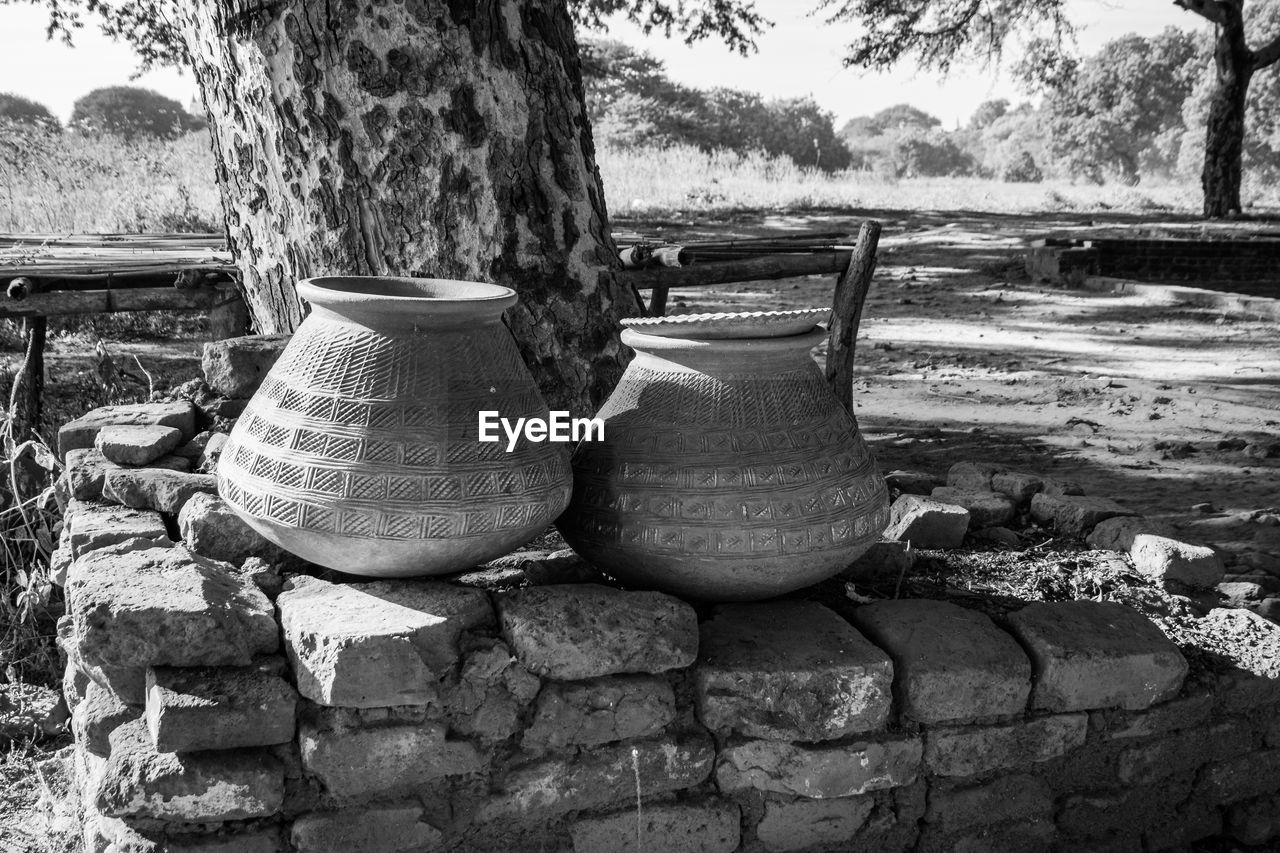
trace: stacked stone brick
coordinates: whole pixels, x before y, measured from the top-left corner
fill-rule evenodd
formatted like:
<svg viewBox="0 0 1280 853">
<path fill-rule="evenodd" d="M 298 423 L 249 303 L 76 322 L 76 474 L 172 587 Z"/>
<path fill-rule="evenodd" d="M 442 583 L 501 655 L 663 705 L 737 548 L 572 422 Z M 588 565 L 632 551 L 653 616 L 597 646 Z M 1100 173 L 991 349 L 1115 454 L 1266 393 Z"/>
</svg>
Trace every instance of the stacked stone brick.
<svg viewBox="0 0 1280 853">
<path fill-rule="evenodd" d="M 1253 845 L 1280 836 L 1280 628 L 1246 610 L 1214 609 L 1198 626 L 1233 651 L 1189 684 L 1187 661 L 1156 625 L 1121 604 L 1084 601 L 1030 604 L 999 619 L 943 601 L 889 600 L 837 609 L 802 600 L 697 607 L 673 597 L 590 582 L 593 572 L 570 553 L 506 560 L 457 579 L 345 583 L 295 570 L 239 522 L 211 491 L 140 487 L 140 506 L 120 506 L 121 492 L 91 485 L 127 469 L 131 483 L 183 472 L 166 454 L 133 466 L 84 453 L 68 457 L 68 513 L 61 548 L 69 613 L 59 628 L 75 737 L 74 774 L 87 851 L 296 851 L 303 853 L 430 851 L 745 851 L 1160 850 L 1222 832 Z M 1049 523 L 1087 535 L 1126 512 L 1009 471 L 953 468 L 949 506 L 970 514 L 1002 494 L 1024 515 L 1040 509 Z M 192 440 L 196 422 L 171 423 L 181 404 L 94 413 L 96 425 L 170 426 Z M 873 551 L 880 566 L 901 567 L 906 543 L 885 541 Z"/>
</svg>

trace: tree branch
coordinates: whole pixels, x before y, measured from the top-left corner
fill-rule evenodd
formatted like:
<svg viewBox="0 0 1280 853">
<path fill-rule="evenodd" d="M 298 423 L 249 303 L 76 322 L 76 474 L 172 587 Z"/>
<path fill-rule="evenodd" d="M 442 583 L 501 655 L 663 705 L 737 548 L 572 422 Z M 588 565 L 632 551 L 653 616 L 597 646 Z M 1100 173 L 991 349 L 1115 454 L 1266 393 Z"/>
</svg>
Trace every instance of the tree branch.
<svg viewBox="0 0 1280 853">
<path fill-rule="evenodd" d="M 1174 5 L 1200 16 L 1216 24 L 1226 24 L 1228 16 L 1228 11 L 1225 3 L 1220 0 L 1173 0 Z"/>
<path fill-rule="evenodd" d="M 1259 49 L 1253 52 L 1253 59 L 1252 66 L 1255 71 L 1269 66 L 1280 60 L 1280 34 L 1265 45 Z"/>
</svg>

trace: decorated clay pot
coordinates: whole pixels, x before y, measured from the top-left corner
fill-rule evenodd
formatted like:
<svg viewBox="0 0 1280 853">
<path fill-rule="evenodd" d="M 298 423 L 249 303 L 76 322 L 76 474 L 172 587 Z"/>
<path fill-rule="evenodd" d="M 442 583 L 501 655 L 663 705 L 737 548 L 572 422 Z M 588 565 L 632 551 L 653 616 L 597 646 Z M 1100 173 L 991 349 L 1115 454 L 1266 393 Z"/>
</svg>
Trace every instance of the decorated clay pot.
<svg viewBox="0 0 1280 853">
<path fill-rule="evenodd" d="M 597 417 L 604 421 L 604 440 L 579 443 L 573 457 L 574 493 L 569 508 L 557 523 L 566 540 L 583 556 L 627 584 L 710 600 L 748 600 L 765 598 L 810 585 L 840 572 L 877 540 L 888 521 L 887 491 L 853 416 L 835 398 L 809 352 L 826 334 L 814 325 L 825 312 L 808 311 L 658 318 L 628 321 L 622 338 L 637 354 Z"/>
<path fill-rule="evenodd" d="M 488 410 L 507 418 L 546 418 L 549 412 L 500 316 L 518 298 L 512 289 L 488 284 L 430 279 L 333 277 L 300 282 L 297 293 L 313 307 L 235 425 L 218 466 L 219 493 L 244 520 L 276 544 L 312 562 L 352 574 L 391 577 L 450 573 L 508 552 L 542 531 L 565 508 L 571 488 L 566 445 L 521 441 L 508 453 L 506 441 L 480 442 L 479 411 Z"/>
</svg>

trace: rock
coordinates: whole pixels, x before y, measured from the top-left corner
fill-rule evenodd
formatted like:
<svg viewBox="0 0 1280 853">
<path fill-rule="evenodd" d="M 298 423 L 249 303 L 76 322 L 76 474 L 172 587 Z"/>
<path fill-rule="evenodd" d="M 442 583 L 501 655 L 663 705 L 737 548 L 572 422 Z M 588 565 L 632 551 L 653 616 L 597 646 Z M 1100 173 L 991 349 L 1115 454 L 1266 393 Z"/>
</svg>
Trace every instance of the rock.
<svg viewBox="0 0 1280 853">
<path fill-rule="evenodd" d="M 218 397 L 200 407 L 203 413 L 211 419 L 217 420 L 232 421 L 240 417 L 247 408 L 249 400 L 244 398 L 233 398 Z"/>
<path fill-rule="evenodd" d="M 918 736 L 878 741 L 813 746 L 777 740 L 754 740 L 724 748 L 720 751 L 715 780 L 722 792 L 732 793 L 751 789 L 816 799 L 849 797 L 872 791 L 903 786 L 914 782 L 921 770 L 922 743 Z"/>
<path fill-rule="evenodd" d="M 71 616 L 64 616 L 58 620 L 56 645 L 68 660 L 68 666 L 76 670 L 94 683 L 106 689 L 127 704 L 140 706 L 145 703 L 146 685 L 146 666 L 113 667 L 92 665 L 86 662 L 80 654 L 80 644 L 75 632 L 74 621 Z"/>
<path fill-rule="evenodd" d="M 119 726 L 142 717 L 142 707 L 127 704 L 112 691 L 91 681 L 86 689 L 84 699 L 77 710 L 72 721 L 72 729 L 76 742 L 93 754 L 105 758 L 110 755 L 110 736 Z"/>
<path fill-rule="evenodd" d="M 1075 481 L 1045 478 L 1044 483 L 1043 493 L 1049 496 L 1083 496 L 1085 492 L 1082 486 Z"/>
<path fill-rule="evenodd" d="M 826 740 L 883 728 L 888 718 L 892 697 L 893 667 L 888 655 L 870 643 L 839 615 L 815 602 L 789 601 L 772 603 L 725 605 L 701 626 L 701 652 L 693 674 L 699 720 L 716 733 L 806 741 Z"/>
<path fill-rule="evenodd" d="M 68 611 L 73 618 L 79 654 L 88 664 L 115 667 L 248 665 L 255 654 L 270 653 L 278 649 L 278 630 L 271 604 L 259 589 L 235 577 L 228 566 L 190 554 L 182 549 L 153 548 L 122 553 L 98 550 L 78 559 L 72 567 L 67 586 Z"/>
<path fill-rule="evenodd" d="M 63 425 L 59 430 L 58 443 L 59 455 L 65 459 L 70 450 L 93 447 L 99 430 L 109 426 L 130 426 L 141 425 L 174 427 L 179 430 L 186 440 L 195 435 L 195 409 L 189 401 L 161 402 L 99 407 Z"/>
<path fill-rule="evenodd" d="M 824 849 L 849 842 L 866 823 L 874 807 L 874 800 L 870 795 L 820 800 L 799 800 L 792 802 L 769 800 L 764 803 L 764 815 L 756 829 L 756 836 L 767 852 L 780 853 L 817 848 Z"/>
<path fill-rule="evenodd" d="M 82 501 L 96 501 L 101 500 L 107 472 L 122 467 L 107 459 L 97 448 L 81 448 L 67 453 L 67 476 L 72 497 Z M 148 467 L 166 469 L 181 472 L 190 471 L 190 461 L 176 455 L 167 455 L 153 461 Z"/>
<path fill-rule="evenodd" d="M 446 727 L 442 722 L 430 721 L 422 724 L 381 726 L 376 728 L 323 730 L 310 723 L 302 724 L 299 735 L 302 765 L 320 780 L 329 794 L 339 800 L 369 799 L 410 793 L 436 780 L 481 771 L 486 767 L 485 758 L 470 741 L 446 739 Z"/>
<path fill-rule="evenodd" d="M 15 681 L 0 685 L 0 744 L 22 743 L 60 734 L 65 731 L 69 718 L 68 708 L 58 693 L 43 686 Z"/>
<path fill-rule="evenodd" d="M 1028 774 L 1000 776 L 986 783 L 961 787 L 936 786 L 931 790 L 924 821 L 931 827 L 946 832 L 951 832 L 1008 821 L 1027 822 L 1034 819 L 1052 819 L 1054 803 L 1053 792 L 1044 779 Z"/>
<path fill-rule="evenodd" d="M 305 814 L 293 823 L 290 837 L 293 847 L 300 853 L 412 853 L 442 847 L 443 833 L 427 822 L 422 805 L 415 803 Z"/>
<path fill-rule="evenodd" d="M 1137 711 L 1178 694 L 1189 667 L 1177 647 L 1150 620 L 1119 603 L 1082 600 L 1050 603 L 1035 602 L 1007 616 L 1009 627 L 1031 656 L 1034 674 L 1031 709 L 1059 712 L 1116 707 Z"/>
<path fill-rule="evenodd" d="M 73 716 L 85 698 L 90 684 L 94 683 L 82 669 L 72 660 L 68 659 L 64 668 L 64 672 L 61 684 L 64 700 Z"/>
<path fill-rule="evenodd" d="M 1001 471 L 993 474 L 991 480 L 991 490 L 1008 496 L 1020 507 L 1027 507 L 1034 495 L 1044 490 L 1045 484 L 1043 479 L 1035 475 L 1013 471 Z"/>
<path fill-rule="evenodd" d="M 446 694 L 446 706 L 451 732 L 470 737 L 477 737 L 484 741 L 503 741 L 521 730 L 526 707 L 540 694 L 541 682 L 517 661 L 505 643 L 497 639 L 487 639 L 483 641 L 471 640 L 473 647 L 466 653 L 460 666 L 457 683 Z"/>
<path fill-rule="evenodd" d="M 1163 536 L 1173 536 L 1174 532 L 1171 526 L 1139 516 L 1117 516 L 1100 521 L 1095 525 L 1086 538 L 1086 542 L 1095 549 L 1128 552 L 1132 546 L 1135 537 L 1140 534 L 1153 534 Z"/>
<path fill-rule="evenodd" d="M 903 495 L 892 503 L 890 523 L 884 534 L 884 538 L 907 542 L 918 548 L 959 548 L 969 525 L 970 513 L 962 507 L 929 498 L 913 495 Z"/>
<path fill-rule="evenodd" d="M 890 654 L 894 663 L 895 690 L 904 715 L 917 723 L 929 724 L 1024 714 L 1031 688 L 1031 663 L 1016 641 L 982 613 L 940 601 L 904 599 L 878 602 L 859 607 L 854 614 L 854 622 L 865 635 Z"/>
<path fill-rule="evenodd" d="M 147 465 L 174 450 L 184 439 L 182 431 L 174 427 L 159 425 L 123 425 L 103 427 L 98 433 L 95 440 L 95 447 L 108 460 L 119 465 Z"/>
<path fill-rule="evenodd" d="M 178 525 L 183 541 L 190 550 L 204 556 L 238 565 L 251 556 L 269 555 L 278 552 L 277 548 L 238 516 L 223 499 L 214 494 L 196 493 L 187 500 L 178 514 Z"/>
<path fill-rule="evenodd" d="M 67 510 L 67 536 L 73 560 L 105 548 L 121 547 L 131 542 L 138 547 L 166 547 L 171 545 L 163 518 L 156 512 L 73 501 Z"/>
<path fill-rule="evenodd" d="M 1173 581 L 1197 588 L 1211 588 L 1222 580 L 1225 570 L 1222 558 L 1215 550 L 1207 546 L 1187 543 L 1173 538 L 1145 533 L 1135 535 L 1130 554 L 1136 569 L 1147 577 L 1161 581 Z"/>
<path fill-rule="evenodd" d="M 581 817 L 570 828 L 574 853 L 641 853 L 645 851 L 663 851 L 667 853 L 731 853 L 739 848 L 740 840 L 740 812 L 737 804 L 711 801 L 704 803 L 691 803 L 646 805 L 639 814 L 633 809 L 625 809 L 600 816 Z"/>
<path fill-rule="evenodd" d="M 362 708 L 424 704 L 438 699 L 438 679 L 458 661 L 458 639 L 462 632 L 493 622 L 487 596 L 481 591 L 429 581 L 386 581 L 362 584 L 340 585 L 304 576 L 296 576 L 277 599 L 286 646 L 302 695 L 322 705 Z"/>
<path fill-rule="evenodd" d="M 1247 605 L 1248 609 L 1271 622 L 1280 625 L 1280 598 L 1276 597 L 1271 597 L 1258 602 L 1252 602 Z"/>
<path fill-rule="evenodd" d="M 658 733 L 676 718 L 675 693 L 664 679 L 654 676 L 631 675 L 627 676 L 610 676 L 579 682 L 548 684 L 539 694 L 532 722 L 524 733 L 522 744 L 527 748 L 561 748 L 567 746 L 592 746 L 630 738 L 646 737 Z"/>
<path fill-rule="evenodd" d="M 496 819 L 545 818 L 571 811 L 594 808 L 634 799 L 637 788 L 647 796 L 698 786 L 711 774 L 717 756 L 711 737 L 700 731 L 690 731 L 580 750 L 575 754 L 547 757 L 513 768 L 501 781 L 491 799 L 480 806 L 473 819 L 477 825 Z"/>
<path fill-rule="evenodd" d="M 1226 821 L 1226 835 L 1243 844 L 1258 847 L 1280 836 L 1280 795 L 1272 795 L 1248 802 L 1232 804 L 1227 810 Z"/>
<path fill-rule="evenodd" d="M 227 433 L 218 432 L 211 435 L 197 462 L 197 468 L 200 472 L 210 474 L 216 473 L 218 462 L 229 437 Z"/>
<path fill-rule="evenodd" d="M 151 818 L 178 823 L 200 823 L 268 817 L 280 811 L 284 796 L 284 770 L 280 761 L 265 751 L 234 751 L 170 754 L 156 752 L 144 721 L 140 719 L 120 726 L 113 732 L 110 743 L 111 749 L 96 796 L 96 807 L 106 816 Z"/>
<path fill-rule="evenodd" d="M 1077 495 L 1051 495 L 1046 492 L 1034 495 L 1031 504 L 1031 515 L 1037 522 L 1053 526 L 1060 534 L 1079 537 L 1084 537 L 1101 521 L 1118 516 L 1131 516 L 1135 513 L 1112 500 L 1105 498 Z"/>
<path fill-rule="evenodd" d="M 888 488 L 901 494 L 913 494 L 925 496 L 929 495 L 935 486 L 935 482 L 932 476 L 926 472 L 895 470 L 885 476 L 885 481 Z"/>
<path fill-rule="evenodd" d="M 217 488 L 216 478 L 212 475 L 186 473 L 157 468 L 117 468 L 106 470 L 103 491 L 103 497 L 129 507 L 150 509 L 177 515 L 190 497 L 198 493 L 216 494 Z"/>
<path fill-rule="evenodd" d="M 497 598 L 501 628 L 505 639 L 525 667 L 535 674 L 558 680 L 576 680 L 622 673 L 657 673 L 689 666 L 697 655 L 698 633 L 696 614 L 690 605 L 672 596 L 655 592 L 629 592 L 593 584 L 534 587 L 505 594 Z"/>
<path fill-rule="evenodd" d="M 1018 505 L 1014 500 L 1006 495 L 991 491 L 981 492 L 966 491 L 950 487 L 941 487 L 933 490 L 932 497 L 936 500 L 962 507 L 970 512 L 969 528 L 977 529 L 1002 525 L 1012 520 L 1017 514 Z"/>
<path fill-rule="evenodd" d="M 1240 607 L 1263 600 L 1267 595 L 1267 590 L 1258 583 L 1245 581 L 1231 581 L 1217 584 L 1217 590 L 1230 606 Z"/>
<path fill-rule="evenodd" d="M 1004 466 L 987 463 L 959 462 L 952 465 L 948 471 L 947 480 L 947 486 L 964 491 L 988 492 L 992 491 L 993 478 L 998 473 L 1007 470 Z"/>
<path fill-rule="evenodd" d="M 180 446 L 174 449 L 173 455 L 187 460 L 189 465 L 195 465 L 215 432 L 204 430 Z"/>
<path fill-rule="evenodd" d="M 73 560 L 72 552 L 69 542 L 65 545 L 61 545 L 50 554 L 49 576 L 50 582 L 60 587 L 65 587 L 67 573 Z"/>
<path fill-rule="evenodd" d="M 930 775 L 953 777 L 969 777 L 1004 768 L 1024 766 L 1056 758 L 1084 744 L 1088 729 L 1088 714 L 1079 713 L 1035 718 L 1008 724 L 963 728 L 937 728 L 927 731 L 924 749 L 924 765 Z"/>
<path fill-rule="evenodd" d="M 1001 526 L 995 526 L 976 531 L 973 535 L 976 541 L 1005 546 L 1012 549 L 1020 548 L 1023 544 L 1023 537 L 1018 533 L 1008 528 Z"/>
<path fill-rule="evenodd" d="M 291 336 L 284 334 L 252 335 L 227 339 L 204 344 L 202 367 L 205 380 L 209 386 L 224 396 L 232 398 L 250 398 L 260 385 L 270 368 L 280 356 Z"/>
<path fill-rule="evenodd" d="M 855 581 L 871 581 L 899 577 L 911 569 L 915 561 L 915 555 L 907 543 L 894 540 L 883 540 L 875 543 L 846 569 L 841 573 L 841 577 Z"/>
<path fill-rule="evenodd" d="M 266 746 L 290 742 L 294 736 L 297 693 L 280 674 L 284 669 L 282 660 L 276 666 L 189 668 L 158 667 L 148 671 L 146 719 L 157 752 L 187 752 Z"/>
<path fill-rule="evenodd" d="M 520 562 L 520 567 L 529 583 L 541 586 L 563 584 L 598 583 L 602 578 L 601 573 L 593 566 L 571 549 L 563 549 L 556 552 Z"/>
<path fill-rule="evenodd" d="M 1250 551 L 1241 555 L 1239 559 L 1240 564 L 1250 569 L 1264 572 L 1275 577 L 1280 577 L 1280 555 L 1254 551 Z"/>
</svg>

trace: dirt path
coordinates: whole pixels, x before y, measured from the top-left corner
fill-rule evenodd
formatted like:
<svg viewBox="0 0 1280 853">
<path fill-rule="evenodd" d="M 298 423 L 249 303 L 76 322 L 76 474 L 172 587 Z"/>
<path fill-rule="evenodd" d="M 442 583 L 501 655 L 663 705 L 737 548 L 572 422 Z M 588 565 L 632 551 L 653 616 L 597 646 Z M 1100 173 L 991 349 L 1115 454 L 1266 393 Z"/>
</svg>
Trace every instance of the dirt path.
<svg viewBox="0 0 1280 853">
<path fill-rule="evenodd" d="M 1280 325 L 1146 298 L 1050 288 L 1030 282 L 1021 267 L 1026 237 L 1101 226 L 1109 230 L 1152 229 L 1162 224 L 1124 219 L 1103 223 L 1023 217 L 886 214 L 878 270 L 865 312 L 859 346 L 855 401 L 860 421 L 884 468 L 917 468 L 940 474 L 960 459 L 1004 462 L 1081 483 L 1088 493 L 1110 496 L 1227 547 L 1240 548 L 1257 531 L 1246 521 L 1255 510 L 1280 507 L 1280 458 L 1255 458 L 1268 451 L 1280 457 Z M 829 305 L 832 276 L 672 292 L 670 313 Z M 778 234 L 796 230 L 857 231 L 858 219 L 762 216 L 709 223 L 626 223 L 637 232 L 687 239 Z M 1192 509 L 1207 502 L 1216 512 Z"/>
</svg>

